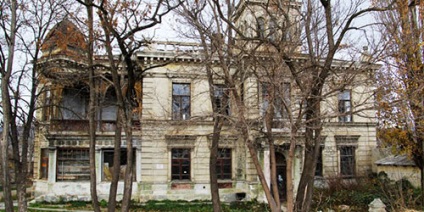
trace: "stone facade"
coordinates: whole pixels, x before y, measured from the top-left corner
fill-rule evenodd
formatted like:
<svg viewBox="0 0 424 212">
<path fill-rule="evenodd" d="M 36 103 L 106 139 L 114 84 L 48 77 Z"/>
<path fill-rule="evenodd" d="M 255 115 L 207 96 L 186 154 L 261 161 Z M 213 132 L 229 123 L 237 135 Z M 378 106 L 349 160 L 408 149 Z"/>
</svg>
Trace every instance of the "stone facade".
<svg viewBox="0 0 424 212">
<path fill-rule="evenodd" d="M 142 103 L 135 108 L 133 133 L 135 156 L 134 164 L 135 172 L 133 187 L 133 198 L 140 201 L 168 199 L 178 200 L 210 199 L 209 168 L 209 154 L 213 124 L 208 82 L 206 77 L 204 63 L 200 59 L 201 49 L 194 44 L 163 42 L 157 42 L 137 52 L 134 59 L 144 68 L 154 65 L 163 64 L 144 73 L 141 79 L 136 83 L 137 101 Z M 74 49 L 83 52 L 85 46 L 78 46 L 79 42 L 75 41 L 70 49 L 62 51 L 49 42 L 49 47 L 54 48 L 45 51 L 46 62 L 43 66 L 42 82 L 46 90 L 39 102 L 41 108 L 36 115 L 40 122 L 36 135 L 34 169 L 34 186 L 35 196 L 53 195 L 66 197 L 89 198 L 88 151 L 89 139 L 88 134 L 86 77 L 84 60 L 79 60 Z M 343 177 L 350 178 L 365 175 L 371 171 L 371 150 L 376 148 L 376 122 L 374 118 L 375 111 L 370 107 L 374 102 L 372 97 L 373 87 L 361 80 L 348 88 L 350 92 L 347 99 L 342 99 L 360 111 L 341 121 L 337 114 L 340 101 L 340 93 L 329 96 L 322 101 L 322 113 L 328 115 L 324 125 L 321 164 L 317 179 L 322 180 L 331 177 Z M 219 146 L 222 155 L 220 159 L 222 175 L 219 180 L 221 198 L 225 201 L 233 201 L 241 199 L 265 199 L 255 169 L 246 147 L 235 126 L 229 122 L 224 125 Z M 107 199 L 110 184 L 109 179 L 111 164 L 116 113 L 113 104 L 114 99 L 112 87 L 108 82 L 99 80 L 96 84 L 101 97 L 97 137 L 96 154 L 98 193 L 101 199 Z M 262 120 L 261 109 L 263 103 L 261 85 L 258 79 L 253 76 L 244 79 L 242 86 L 249 120 Z M 278 174 L 279 182 L 285 182 L 285 158 L 287 154 L 288 134 L 290 130 L 286 127 L 275 129 L 275 144 L 281 149 L 277 155 Z M 263 130 L 262 121 L 257 121 L 257 128 L 258 155 L 269 183 L 270 178 L 269 161 L 269 150 L 259 132 Z M 303 138 L 300 133 L 295 151 L 293 175 L 295 186 L 299 182 L 302 169 L 304 153 Z M 246 20 L 258 14 L 248 14 L 240 10 L 240 20 Z M 290 96 L 295 109 L 296 88 L 292 86 Z M 119 182 L 118 197 L 122 196 L 123 182 Z M 109 77 L 107 71 L 99 68 L 97 72 Z M 190 49 L 180 56 L 180 49 Z M 229 114 L 235 114 L 234 108 L 229 108 Z M 342 66 L 342 60 L 334 66 Z M 122 159 L 120 166 L 126 167 Z M 70 50 L 72 57 L 66 57 Z M 127 145 L 123 141 L 122 150 Z M 103 63 L 98 56 L 98 63 Z M 60 80 L 65 78 L 69 81 Z"/>
</svg>

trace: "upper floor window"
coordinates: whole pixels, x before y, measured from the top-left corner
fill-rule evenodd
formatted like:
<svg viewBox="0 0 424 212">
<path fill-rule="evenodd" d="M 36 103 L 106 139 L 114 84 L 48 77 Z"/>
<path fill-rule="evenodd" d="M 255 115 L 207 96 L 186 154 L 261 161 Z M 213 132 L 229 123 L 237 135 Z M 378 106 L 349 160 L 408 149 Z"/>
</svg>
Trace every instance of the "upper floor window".
<svg viewBox="0 0 424 212">
<path fill-rule="evenodd" d="M 190 84 L 184 83 L 173 83 L 172 92 L 172 114 L 173 120 L 188 120 L 190 117 L 190 109 L 191 105 L 190 101 Z"/>
<path fill-rule="evenodd" d="M 101 118 L 102 120 L 113 121 L 115 121 L 117 117 L 117 110 L 118 112 L 117 103 L 117 98 L 115 90 L 113 87 L 110 87 L 106 92 L 103 99 L 102 98 Z"/>
<path fill-rule="evenodd" d="M 232 171 L 231 161 L 232 161 L 231 153 L 231 149 L 227 148 L 222 148 L 218 149 L 217 163 L 216 164 L 217 178 L 222 180 L 223 179 L 231 179 Z"/>
<path fill-rule="evenodd" d="M 339 122 L 352 122 L 352 117 L 351 110 L 352 112 L 351 97 L 351 91 L 349 90 L 344 90 L 340 92 L 338 96 L 338 106 L 339 118 Z"/>
<path fill-rule="evenodd" d="M 174 148 L 176 149 L 172 149 L 171 156 L 172 159 L 171 164 L 171 179 L 174 180 L 190 180 L 191 159 L 190 156 L 190 149 L 184 148 Z"/>
<path fill-rule="evenodd" d="M 264 115 L 269 106 L 271 98 L 272 98 L 271 91 L 274 91 L 273 99 L 274 111 L 274 119 L 288 118 L 288 112 L 286 108 L 290 106 L 290 83 L 282 83 L 281 86 L 274 86 L 273 84 L 269 83 L 263 83 L 261 84 L 262 96 L 262 101 L 261 114 Z"/>
<path fill-rule="evenodd" d="M 217 110 L 219 114 L 226 115 L 230 115 L 230 111 L 229 96 L 228 90 L 223 86 L 225 85 L 214 85 L 214 101 L 217 107 Z"/>
<path fill-rule="evenodd" d="M 265 36 L 265 19 L 263 17 L 259 17 L 257 20 L 257 34 L 258 38 L 264 38 Z"/>
<path fill-rule="evenodd" d="M 353 146 L 342 146 L 338 149 L 340 149 L 340 172 L 341 176 L 346 177 L 351 177 L 355 175 L 355 147 Z"/>
<path fill-rule="evenodd" d="M 88 108 L 89 96 L 89 89 L 84 86 L 79 86 L 77 87 L 67 87 L 63 89 L 62 94 L 61 103 L 59 109 L 59 115 L 62 119 L 73 120 L 86 119 L 87 112 Z"/>
</svg>

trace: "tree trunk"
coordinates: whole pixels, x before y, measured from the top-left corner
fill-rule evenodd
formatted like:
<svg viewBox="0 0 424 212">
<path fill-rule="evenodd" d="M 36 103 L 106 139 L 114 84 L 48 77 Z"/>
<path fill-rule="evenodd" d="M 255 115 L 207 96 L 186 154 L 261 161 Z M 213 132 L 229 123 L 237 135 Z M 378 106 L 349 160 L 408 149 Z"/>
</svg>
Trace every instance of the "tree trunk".
<svg viewBox="0 0 424 212">
<path fill-rule="evenodd" d="M 88 42 L 88 52 L 87 57 L 88 61 L 89 77 L 90 97 L 89 102 L 89 134 L 90 144 L 89 148 L 90 166 L 90 190 L 92 201 L 93 211 L 99 212 L 100 210 L 98 198 L 97 193 L 97 186 L 96 163 L 96 156 L 95 158 L 96 150 L 96 134 L 97 128 L 96 124 L 97 104 L 97 91 L 94 77 L 95 77 L 94 69 L 93 64 L 93 44 L 94 40 L 93 23 L 93 15 L 92 0 L 86 0 L 86 5 L 88 20 L 89 39 Z"/>
<path fill-rule="evenodd" d="M 260 181 L 265 194 L 268 201 L 268 203 L 272 212 L 277 212 L 281 211 L 281 208 L 278 208 L 275 200 L 272 195 L 270 190 L 267 184 L 262 168 L 261 164 L 259 162 L 258 157 L 256 151 L 257 151 L 252 142 L 253 141 L 247 140 L 245 141 L 251 156 L 251 158 L 254 164 L 259 177 L 259 179 Z"/>
<path fill-rule="evenodd" d="M 133 143 L 132 128 L 131 109 L 126 109 L 127 113 L 125 123 L 126 140 L 127 150 L 127 163 L 125 173 L 124 189 L 124 193 L 122 203 L 122 207 L 120 211 L 125 212 L 129 211 L 131 204 L 132 187 L 133 171 Z M 131 107 L 129 103 L 127 103 L 126 106 Z"/>
<path fill-rule="evenodd" d="M 9 145 L 9 138 L 11 131 L 10 125 L 13 121 L 12 119 L 11 100 L 9 92 L 9 82 L 13 69 L 13 64 L 15 48 L 16 30 L 17 14 L 17 0 L 11 0 L 10 3 L 11 22 L 10 23 L 10 33 L 8 41 L 8 53 L 6 63 L 7 63 L 6 70 L 1 70 L 1 93 L 3 112 L 3 128 L 1 144 L 1 175 L 3 190 L 3 195 L 5 206 L 5 210 L 8 212 L 13 212 L 13 202 L 11 192 L 11 183 L 9 171 L 9 159 L 8 155 Z"/>
<path fill-rule="evenodd" d="M 210 174 L 210 178 L 211 194 L 213 210 L 215 212 L 219 212 L 222 210 L 221 208 L 219 190 L 217 175 L 216 169 L 216 165 L 218 152 L 218 148 L 220 136 L 219 128 L 219 120 L 214 120 L 214 126 L 211 144 L 209 168 Z"/>
<path fill-rule="evenodd" d="M 120 170 L 120 165 L 121 143 L 122 126 L 121 121 L 121 110 L 118 109 L 118 112 L 117 116 L 115 133 L 114 142 L 113 166 L 112 169 L 112 176 L 109 194 L 108 209 L 109 212 L 115 212 L 116 210 L 116 200 L 118 185 Z"/>
</svg>

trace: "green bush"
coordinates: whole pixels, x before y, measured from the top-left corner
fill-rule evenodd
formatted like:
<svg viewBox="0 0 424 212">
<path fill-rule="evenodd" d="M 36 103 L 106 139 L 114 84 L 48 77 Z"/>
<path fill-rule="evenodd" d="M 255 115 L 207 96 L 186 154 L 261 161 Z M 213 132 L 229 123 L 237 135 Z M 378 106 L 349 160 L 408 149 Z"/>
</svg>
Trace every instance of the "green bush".
<svg viewBox="0 0 424 212">
<path fill-rule="evenodd" d="M 338 208 L 342 205 L 346 205 L 350 207 L 350 211 L 368 211 L 368 206 L 374 199 L 379 198 L 386 204 L 386 209 L 393 211 L 398 211 L 405 208 L 415 209 L 419 208 L 419 199 L 421 194 L 419 190 L 413 187 L 409 181 L 405 180 L 401 180 L 397 182 L 392 181 L 383 173 L 365 178 L 347 179 L 338 178 L 328 179 L 328 188 L 317 188 L 314 193 L 313 200 L 313 208 L 315 211 L 320 210 L 327 211 L 325 210 L 332 209 L 338 212 Z"/>
</svg>

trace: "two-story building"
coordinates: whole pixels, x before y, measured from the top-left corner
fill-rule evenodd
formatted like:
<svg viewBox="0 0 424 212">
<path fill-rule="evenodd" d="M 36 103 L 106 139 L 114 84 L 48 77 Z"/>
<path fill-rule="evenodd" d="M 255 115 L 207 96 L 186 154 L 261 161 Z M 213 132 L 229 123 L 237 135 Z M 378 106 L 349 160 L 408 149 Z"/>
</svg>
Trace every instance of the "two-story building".
<svg viewBox="0 0 424 212">
<path fill-rule="evenodd" d="M 136 85 L 136 98 L 141 104 L 133 111 L 134 161 L 133 198 L 142 201 L 153 199 L 210 199 L 209 168 L 209 156 L 211 135 L 213 127 L 212 109 L 202 52 L 202 48 L 195 44 L 175 42 L 156 42 L 136 53 L 135 59 L 142 68 L 157 66 L 146 71 Z M 43 46 L 44 60 L 40 77 L 42 95 L 39 100 L 40 109 L 37 113 L 38 125 L 35 142 L 34 173 L 35 196 L 53 195 L 79 199 L 90 198 L 88 111 L 89 93 L 87 65 L 85 57 L 86 46 L 82 32 L 70 21 L 64 20 L 51 30 Z M 325 97 L 322 102 L 323 114 L 328 114 L 324 124 L 322 149 L 316 172 L 317 180 L 332 177 L 352 177 L 365 175 L 371 171 L 371 150 L 376 147 L 376 122 L 374 118 L 375 111 L 369 106 L 373 104 L 373 87 L 361 79 L 361 83 L 354 83 Z M 217 167 L 221 198 L 228 201 L 244 198 L 251 199 L 263 199 L 263 192 L 246 146 L 231 122 L 226 122 L 221 135 Z M 113 163 L 114 130 L 116 125 L 116 95 L 110 81 L 110 74 L 105 66 L 97 66 L 96 73 L 99 77 L 96 81 L 96 92 L 98 97 L 97 120 L 96 163 L 98 190 L 99 197 L 107 200 Z M 263 81 L 252 75 L 240 83 L 245 99 L 244 103 L 250 120 L 261 120 L 267 103 L 267 92 Z M 240 6 L 238 27 L 255 34 L 254 26 L 260 32 L 264 25 L 270 25 L 272 21 L 260 17 L 260 10 L 253 10 L 261 1 L 247 1 Z M 275 130 L 275 144 L 281 147 L 277 153 L 277 173 L 281 189 L 285 189 L 286 164 L 288 136 L 286 125 Z M 266 177 L 270 179 L 269 160 L 269 151 L 262 141 L 263 122 L 257 121 L 258 154 L 263 165 Z M 295 184 L 299 183 L 304 153 L 300 136 L 296 147 L 293 174 Z M 285 82 L 284 97 L 291 107 L 296 108 L 296 88 L 288 78 Z M 123 141 L 121 153 L 121 176 L 123 176 L 126 164 L 126 145 Z M 353 68 L 352 62 L 336 61 L 333 66 Z M 225 87 L 216 84 L 217 89 L 215 102 L 222 97 Z M 236 112 L 230 100 L 225 113 L 230 116 Z M 107 64 L 101 56 L 96 56 L 95 64 Z M 283 121 L 285 114 L 277 111 L 276 118 Z M 373 74 L 371 70 L 358 77 L 367 78 Z M 118 196 L 122 194 L 123 182 L 119 182 Z M 357 62 L 355 66 L 360 66 L 363 62 Z"/>
</svg>

